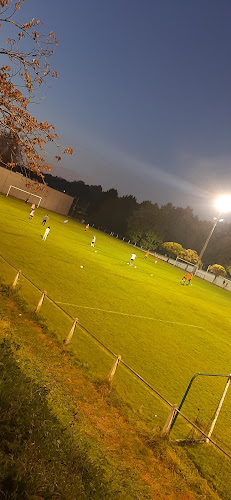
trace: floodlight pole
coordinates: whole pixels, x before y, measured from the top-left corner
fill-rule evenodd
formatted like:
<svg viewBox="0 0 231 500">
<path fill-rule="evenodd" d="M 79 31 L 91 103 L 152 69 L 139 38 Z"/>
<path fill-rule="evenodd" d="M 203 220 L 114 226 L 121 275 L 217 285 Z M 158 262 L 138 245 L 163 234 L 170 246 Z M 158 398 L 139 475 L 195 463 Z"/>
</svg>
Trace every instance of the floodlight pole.
<svg viewBox="0 0 231 500">
<path fill-rule="evenodd" d="M 198 257 L 198 262 L 194 267 L 192 273 L 194 275 L 195 275 L 197 270 L 198 270 L 200 262 L 202 259 L 204 253 L 206 249 L 212 235 L 219 221 L 221 214 L 221 213 L 216 217 L 214 219 L 214 223 L 212 228 L 210 231 L 206 240 Z"/>
</svg>

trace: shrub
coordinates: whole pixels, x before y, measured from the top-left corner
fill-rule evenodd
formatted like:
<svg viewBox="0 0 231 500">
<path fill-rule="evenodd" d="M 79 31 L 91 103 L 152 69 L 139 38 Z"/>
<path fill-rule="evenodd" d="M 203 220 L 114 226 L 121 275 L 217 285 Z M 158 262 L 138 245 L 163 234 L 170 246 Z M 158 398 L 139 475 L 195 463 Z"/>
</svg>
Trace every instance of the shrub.
<svg viewBox="0 0 231 500">
<path fill-rule="evenodd" d="M 183 248 L 181 245 L 175 242 L 166 242 L 161 245 L 161 249 L 165 251 L 170 257 L 175 257 L 179 255 L 180 253 L 181 251 L 182 253 L 184 249 Z"/>
<path fill-rule="evenodd" d="M 209 267 L 209 272 L 213 273 L 216 277 L 220 276 L 225 277 L 227 273 L 226 272 L 225 268 L 223 266 L 216 264 L 213 265 Z"/>
<path fill-rule="evenodd" d="M 178 257 L 187 261 L 193 264 L 197 264 L 199 259 L 197 252 L 195 250 L 187 249 L 188 250 L 184 249 L 178 254 Z"/>
</svg>

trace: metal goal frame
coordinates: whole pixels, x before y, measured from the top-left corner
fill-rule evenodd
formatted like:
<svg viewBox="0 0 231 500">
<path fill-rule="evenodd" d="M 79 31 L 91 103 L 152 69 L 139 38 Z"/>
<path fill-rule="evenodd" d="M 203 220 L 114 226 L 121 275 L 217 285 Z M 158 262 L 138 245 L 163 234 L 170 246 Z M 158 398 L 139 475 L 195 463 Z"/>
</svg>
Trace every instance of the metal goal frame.
<svg viewBox="0 0 231 500">
<path fill-rule="evenodd" d="M 40 199 L 39 200 L 37 207 L 38 209 L 42 200 L 42 197 L 34 194 L 35 193 L 32 193 L 17 187 L 13 185 L 10 185 L 10 186 L 6 195 L 7 196 L 8 196 L 11 189 L 12 188 L 13 188 L 17 190 L 21 191 L 31 196 L 33 196 Z"/>
</svg>

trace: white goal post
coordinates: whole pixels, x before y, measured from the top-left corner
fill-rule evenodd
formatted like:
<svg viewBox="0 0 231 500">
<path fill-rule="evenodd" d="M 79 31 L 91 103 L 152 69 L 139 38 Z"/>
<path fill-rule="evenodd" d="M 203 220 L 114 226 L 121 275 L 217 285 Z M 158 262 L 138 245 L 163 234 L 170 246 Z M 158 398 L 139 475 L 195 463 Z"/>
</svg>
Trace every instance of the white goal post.
<svg viewBox="0 0 231 500">
<path fill-rule="evenodd" d="M 12 185 L 11 184 L 6 195 L 7 196 L 9 195 L 11 188 L 14 189 L 21 191 L 29 195 L 30 196 L 32 196 L 40 199 L 39 200 L 37 207 L 37 209 L 40 205 L 42 198 L 41 196 L 35 195 L 35 194 L 22 189 Z"/>
<path fill-rule="evenodd" d="M 192 270 L 195 266 L 196 265 L 192 263 L 187 261 L 182 258 L 176 257 L 176 259 L 174 265 L 175 266 L 185 270 L 192 271 Z"/>
</svg>

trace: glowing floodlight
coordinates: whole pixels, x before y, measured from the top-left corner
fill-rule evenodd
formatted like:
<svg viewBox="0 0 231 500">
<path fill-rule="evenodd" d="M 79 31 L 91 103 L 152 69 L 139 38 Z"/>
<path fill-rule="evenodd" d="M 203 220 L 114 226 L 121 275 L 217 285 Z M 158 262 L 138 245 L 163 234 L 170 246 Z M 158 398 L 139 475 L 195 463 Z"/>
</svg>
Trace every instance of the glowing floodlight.
<svg viewBox="0 0 231 500">
<path fill-rule="evenodd" d="M 194 266 L 193 271 L 193 275 L 195 275 L 197 270 L 199 266 L 199 262 L 202 261 L 202 258 L 205 251 L 212 235 L 218 223 L 224 221 L 224 219 L 219 217 L 225 212 L 227 212 L 231 211 L 231 195 L 223 195 L 218 198 L 215 202 L 216 207 L 219 212 L 218 217 L 214 217 L 213 219 L 214 223 L 204 244 L 198 258 L 198 263 Z"/>
<path fill-rule="evenodd" d="M 231 211 L 231 195 L 223 195 L 218 198 L 217 199 L 215 203 L 216 207 L 219 211 L 221 213 L 223 213 Z"/>
</svg>

